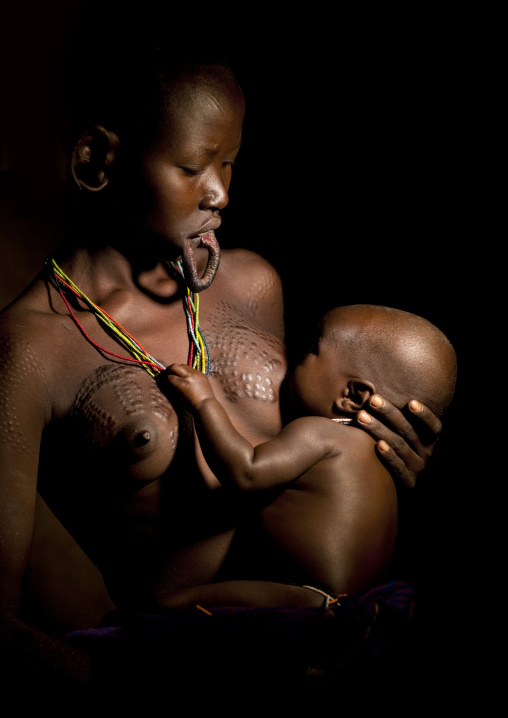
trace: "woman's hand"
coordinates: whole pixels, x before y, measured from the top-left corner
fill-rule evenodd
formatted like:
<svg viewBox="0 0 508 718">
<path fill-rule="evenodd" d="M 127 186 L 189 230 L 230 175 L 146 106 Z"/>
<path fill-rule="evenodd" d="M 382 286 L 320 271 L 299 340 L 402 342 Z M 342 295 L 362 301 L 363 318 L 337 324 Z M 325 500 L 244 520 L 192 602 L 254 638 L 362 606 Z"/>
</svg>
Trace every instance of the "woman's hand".
<svg viewBox="0 0 508 718">
<path fill-rule="evenodd" d="M 357 416 L 357 425 L 371 435 L 377 442 L 378 455 L 395 479 L 401 481 L 406 487 L 413 488 L 419 475 L 426 466 L 442 428 L 441 422 L 430 409 L 417 400 L 411 400 L 407 406 L 407 412 L 413 423 L 399 410 L 379 395 L 375 394 L 370 397 L 368 411 L 362 409 Z"/>
</svg>

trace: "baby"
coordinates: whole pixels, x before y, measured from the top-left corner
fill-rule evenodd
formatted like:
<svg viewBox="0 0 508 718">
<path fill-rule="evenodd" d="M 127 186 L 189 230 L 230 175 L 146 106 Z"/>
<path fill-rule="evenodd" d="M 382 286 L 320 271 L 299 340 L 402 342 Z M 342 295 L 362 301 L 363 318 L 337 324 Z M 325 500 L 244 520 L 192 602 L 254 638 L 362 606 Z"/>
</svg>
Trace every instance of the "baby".
<svg viewBox="0 0 508 718">
<path fill-rule="evenodd" d="M 168 368 L 167 382 L 181 397 L 193 416 L 200 444 L 206 460 L 223 486 L 235 491 L 263 491 L 279 489 L 261 512 L 260 523 L 263 539 L 267 569 L 266 580 L 230 580 L 170 593 L 160 602 L 163 608 L 178 609 L 197 604 L 204 606 L 309 606 L 327 604 L 340 594 L 356 595 L 382 579 L 390 564 L 397 534 L 397 495 L 393 479 L 377 457 L 373 439 L 353 425 L 356 416 L 372 395 L 379 393 L 400 409 L 416 394 L 440 417 L 452 399 L 456 378 L 456 354 L 444 333 L 423 318 L 398 309 L 371 305 L 351 305 L 330 310 L 322 319 L 314 346 L 289 377 L 290 410 L 294 417 L 275 438 L 254 447 L 237 432 L 203 374 L 184 365 L 174 364 Z"/>
</svg>

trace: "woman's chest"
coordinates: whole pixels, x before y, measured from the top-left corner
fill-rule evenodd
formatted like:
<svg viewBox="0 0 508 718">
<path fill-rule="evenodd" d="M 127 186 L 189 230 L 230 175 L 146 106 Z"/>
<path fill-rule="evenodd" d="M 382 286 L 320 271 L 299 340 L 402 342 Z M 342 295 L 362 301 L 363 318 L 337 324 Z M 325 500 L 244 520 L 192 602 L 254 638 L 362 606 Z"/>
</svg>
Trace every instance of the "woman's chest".
<svg viewBox="0 0 508 718">
<path fill-rule="evenodd" d="M 270 404 L 278 402 L 280 387 L 286 372 L 286 363 L 284 347 L 280 340 L 263 328 L 246 312 L 232 303 L 224 301 L 218 303 L 204 319 L 203 328 L 210 352 L 212 380 L 219 384 L 224 399 L 231 402 L 237 402 L 243 399 L 253 399 L 257 402 Z"/>
</svg>

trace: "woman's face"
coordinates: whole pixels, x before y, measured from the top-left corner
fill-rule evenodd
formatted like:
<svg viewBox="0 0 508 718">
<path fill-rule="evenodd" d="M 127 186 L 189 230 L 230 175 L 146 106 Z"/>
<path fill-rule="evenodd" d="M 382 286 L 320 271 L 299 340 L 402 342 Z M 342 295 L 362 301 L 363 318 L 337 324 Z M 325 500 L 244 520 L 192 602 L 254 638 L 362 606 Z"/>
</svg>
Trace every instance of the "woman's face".
<svg viewBox="0 0 508 718">
<path fill-rule="evenodd" d="M 240 147 L 244 112 L 244 102 L 240 91 L 216 84 L 195 86 L 191 90 L 186 88 L 178 95 L 179 101 L 174 108 L 168 111 L 164 125 L 143 155 L 141 162 L 141 197 L 144 227 L 163 244 L 169 243 L 167 258 L 173 258 L 181 253 L 189 286 L 195 291 L 200 291 L 210 284 L 218 267 L 219 249 L 214 233 L 221 223 L 220 211 L 227 205 L 233 165 Z M 194 251 L 199 245 L 208 248 L 208 263 L 202 278 L 198 276 Z"/>
</svg>

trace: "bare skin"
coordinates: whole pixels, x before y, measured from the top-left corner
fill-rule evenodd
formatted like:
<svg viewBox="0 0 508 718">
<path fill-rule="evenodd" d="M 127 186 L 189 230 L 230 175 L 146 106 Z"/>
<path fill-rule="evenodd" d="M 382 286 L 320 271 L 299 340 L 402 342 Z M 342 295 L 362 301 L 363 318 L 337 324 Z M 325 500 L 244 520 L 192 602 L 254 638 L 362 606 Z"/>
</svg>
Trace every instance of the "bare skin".
<svg viewBox="0 0 508 718">
<path fill-rule="evenodd" d="M 168 396 L 178 396 L 192 413 L 201 448 L 211 469 L 230 493 L 256 494 L 274 490 L 273 500 L 262 509 L 250 540 L 253 547 L 249 569 L 242 576 L 259 577 L 259 582 L 237 580 L 181 590 L 163 597 L 160 605 L 168 609 L 223 605 L 262 606 L 279 605 L 300 606 L 319 605 L 321 598 L 314 587 L 330 595 L 357 594 L 383 579 L 391 562 L 397 533 L 398 515 L 396 487 L 388 470 L 380 463 L 371 438 L 351 424 L 354 416 L 378 390 L 391 396 L 402 407 L 415 386 L 441 414 L 452 399 L 456 378 L 456 359 L 453 347 L 439 330 L 421 317 L 384 307 L 361 305 L 335 308 L 321 319 L 312 347 L 290 374 L 286 409 L 292 417 L 276 437 L 254 446 L 235 429 L 206 376 L 186 365 L 172 364 L 159 384 L 167 386 Z M 273 580 L 286 581 L 286 590 L 278 592 Z"/>
<path fill-rule="evenodd" d="M 194 444 L 179 437 L 178 415 L 150 376 L 140 368 L 107 362 L 81 337 L 52 289 L 56 313 L 37 309 L 47 301 L 47 289 L 40 279 L 26 295 L 2 317 L 13 339 L 3 373 L 5 424 L 1 468 L 3 477 L 14 472 L 17 481 L 2 483 L 2 517 L 6 539 L 2 567 L 2 598 L 5 612 L 19 605 L 21 576 L 29 555 L 37 481 L 38 446 L 43 436 L 39 492 L 102 572 L 113 600 L 119 605 L 148 606 L 160 590 L 213 580 L 231 541 L 234 522 L 229 501 L 224 501 L 215 478 L 194 456 Z M 282 339 L 282 320 L 273 312 L 281 298 L 277 276 L 266 263 L 248 252 L 223 252 L 221 271 L 201 302 L 201 324 L 215 360 L 214 385 L 230 409 L 237 426 L 255 442 L 269 437 L 279 427 L 278 390 L 286 369 Z M 127 282 L 100 298 L 100 305 L 122 323 L 125 309 L 137 308 L 129 323 L 129 330 L 163 362 L 186 359 L 189 345 L 181 299 L 158 305 Z M 109 350 L 118 352 L 117 344 L 98 330 L 94 316 L 79 317 L 85 329 Z M 243 278 L 247 264 L 252 275 L 257 274 L 256 291 L 245 296 Z M 177 441 L 181 441 L 184 481 L 174 481 Z M 74 264 L 75 283 L 90 291 L 88 284 Z M 95 263 L 94 277 L 100 278 L 100 262 Z M 151 437 L 145 445 L 138 444 L 146 433 Z M 107 276 L 111 276 L 111 258 L 109 254 Z M 160 332 L 161 326 L 172 327 L 166 334 Z M 223 336 L 225 326 L 230 328 L 225 342 Z"/>
<path fill-rule="evenodd" d="M 146 610 L 167 592 L 212 581 L 220 571 L 246 506 L 225 493 L 198 453 L 195 459 L 194 436 L 186 434 L 184 416 L 159 390 L 156 382 L 141 368 L 100 353 L 79 331 L 56 290 L 43 274 L 1 316 L 1 404 L 3 420 L 0 430 L 0 598 L 2 651 L 15 671 L 29 659 L 54 671 L 54 676 L 85 683 L 89 677 L 87 658 L 50 636 L 44 636 L 19 621 L 23 577 L 29 559 L 37 491 L 102 572 L 109 593 L 118 606 Z M 137 154 L 111 130 L 95 125 L 77 145 L 73 157 L 73 173 L 81 188 L 70 245 L 57 256 L 60 266 L 94 302 L 115 318 L 164 365 L 187 362 L 188 338 L 180 285 L 164 264 L 187 252 L 187 264 L 198 282 L 211 283 L 201 294 L 200 322 L 211 351 L 213 389 L 237 429 L 254 445 L 276 435 L 281 427 L 279 391 L 285 372 L 282 293 L 279 279 L 272 266 L 255 254 L 242 250 L 223 251 L 219 270 L 200 236 L 218 229 L 221 210 L 227 205 L 232 164 L 240 147 L 244 100 L 234 87 L 215 85 L 198 97 L 199 112 L 191 102 L 183 125 L 173 116 L 148 148 Z M 412 429 L 395 459 L 394 440 L 398 433 L 406 434 L 406 420 L 385 401 L 383 410 L 372 409 L 372 422 L 364 428 L 389 446 L 387 456 L 403 480 L 415 481 L 433 446 L 423 446 Z M 101 328 L 89 311 L 76 312 L 86 333 L 106 350 L 126 354 Z M 432 413 L 422 406 L 422 426 L 434 420 Z M 375 418 L 394 417 L 385 424 Z"/>
<path fill-rule="evenodd" d="M 257 562 L 268 581 L 258 585 L 235 582 L 197 590 L 181 591 L 163 598 L 161 605 L 170 608 L 192 605 L 193 601 L 205 605 L 318 605 L 324 600 L 317 594 L 296 586 L 310 584 L 335 596 L 344 593 L 354 595 L 381 580 L 391 560 L 397 532 L 397 497 L 392 477 L 376 456 L 372 439 L 355 427 L 342 425 L 325 416 L 302 416 L 288 423 L 275 438 L 254 447 L 235 429 L 221 404 L 217 401 L 210 383 L 204 375 L 184 365 L 172 365 L 168 370 L 168 383 L 184 397 L 194 416 L 198 435 L 205 457 L 224 486 L 244 492 L 263 492 L 277 487 L 283 489 L 261 512 L 259 528 L 266 540 L 259 543 Z M 270 580 L 275 576 L 295 585 L 277 597 Z"/>
</svg>

